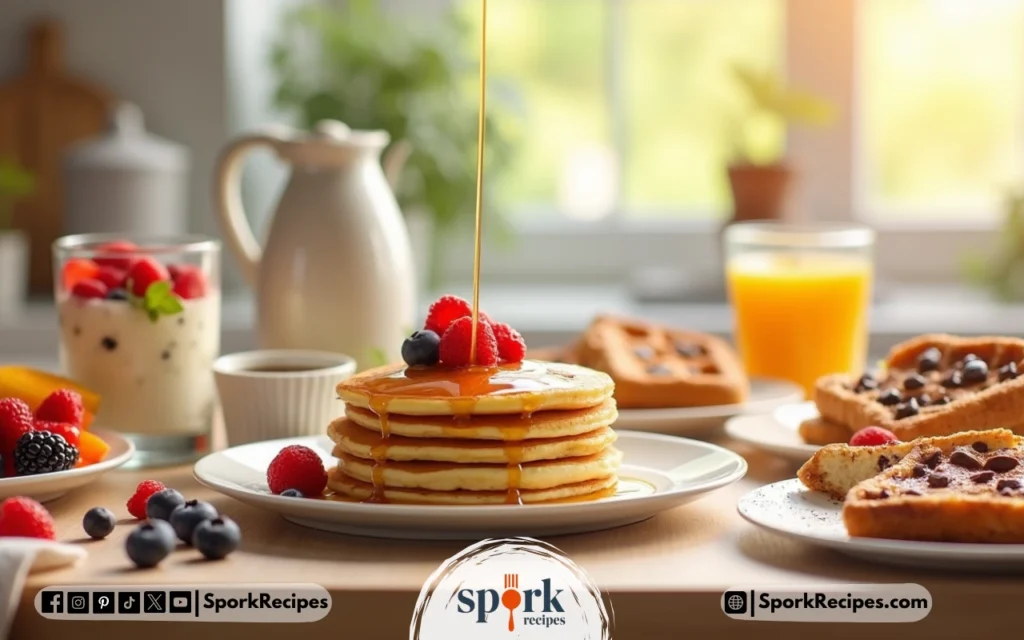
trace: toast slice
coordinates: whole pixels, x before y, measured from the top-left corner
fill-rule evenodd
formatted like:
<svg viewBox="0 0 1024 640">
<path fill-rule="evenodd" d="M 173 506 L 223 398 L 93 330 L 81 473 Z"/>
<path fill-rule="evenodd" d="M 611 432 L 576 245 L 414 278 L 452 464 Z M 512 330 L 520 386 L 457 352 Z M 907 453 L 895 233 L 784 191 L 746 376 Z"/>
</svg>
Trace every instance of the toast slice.
<svg viewBox="0 0 1024 640">
<path fill-rule="evenodd" d="M 863 481 L 852 488 L 845 499 L 842 514 L 844 524 L 850 536 L 925 541 L 973 543 L 1024 543 L 1024 447 L 1020 444 L 994 449 L 984 445 L 984 438 L 972 445 L 949 447 L 921 441 L 895 465 L 881 474 Z"/>
<path fill-rule="evenodd" d="M 880 426 L 893 432 L 900 440 L 907 441 L 920 437 L 943 436 L 967 430 L 1006 428 L 1024 434 L 1024 375 L 1024 340 L 1002 337 L 961 338 L 940 334 L 919 336 L 894 347 L 885 363 L 885 371 L 878 375 L 853 376 L 840 374 L 825 376 L 817 382 L 813 398 L 824 421 L 847 427 L 851 433 L 870 425 Z"/>
<path fill-rule="evenodd" d="M 927 447 L 948 456 L 959 447 L 971 447 L 978 450 L 990 451 L 1016 448 L 1024 446 L 1024 439 L 1005 428 L 985 431 L 967 431 L 948 436 L 920 439 L 916 441 L 894 443 L 875 446 L 852 446 L 845 444 L 831 444 L 820 449 L 799 469 L 797 476 L 806 487 L 817 492 L 824 493 L 837 500 L 843 499 L 858 484 L 874 477 L 900 462 L 917 448 Z"/>
</svg>

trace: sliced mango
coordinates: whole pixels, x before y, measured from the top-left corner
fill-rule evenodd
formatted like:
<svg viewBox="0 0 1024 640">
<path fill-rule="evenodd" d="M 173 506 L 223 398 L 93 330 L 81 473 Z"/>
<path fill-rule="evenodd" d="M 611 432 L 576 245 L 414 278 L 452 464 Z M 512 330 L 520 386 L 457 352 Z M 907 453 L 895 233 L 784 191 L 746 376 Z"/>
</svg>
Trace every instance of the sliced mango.
<svg viewBox="0 0 1024 640">
<path fill-rule="evenodd" d="M 26 402 L 34 411 L 50 393 L 62 388 L 69 388 L 75 390 L 82 396 L 85 413 L 82 427 L 83 431 L 88 428 L 94 418 L 99 406 L 101 398 L 98 394 L 70 380 L 54 374 L 22 366 L 0 366 L 0 398 L 9 397 L 17 397 Z"/>
<path fill-rule="evenodd" d="M 86 464 L 94 464 L 104 460 L 110 450 L 110 446 L 97 435 L 87 432 L 80 433 L 79 452 L 79 462 Z"/>
</svg>

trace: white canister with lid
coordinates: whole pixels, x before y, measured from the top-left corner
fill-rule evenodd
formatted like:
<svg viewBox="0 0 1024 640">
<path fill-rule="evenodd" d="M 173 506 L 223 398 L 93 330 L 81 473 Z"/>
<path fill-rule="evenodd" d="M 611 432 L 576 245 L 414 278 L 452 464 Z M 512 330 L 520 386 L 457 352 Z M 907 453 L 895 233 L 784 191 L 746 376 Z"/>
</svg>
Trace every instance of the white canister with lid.
<svg viewBox="0 0 1024 640">
<path fill-rule="evenodd" d="M 66 182 L 65 233 L 132 233 L 144 235 L 174 235 L 184 233 L 188 227 L 187 211 L 189 155 L 186 147 L 150 134 L 145 129 L 141 110 L 132 103 L 120 103 L 112 110 L 109 129 L 104 135 L 77 143 L 69 148 L 65 155 L 64 164 Z"/>
</svg>

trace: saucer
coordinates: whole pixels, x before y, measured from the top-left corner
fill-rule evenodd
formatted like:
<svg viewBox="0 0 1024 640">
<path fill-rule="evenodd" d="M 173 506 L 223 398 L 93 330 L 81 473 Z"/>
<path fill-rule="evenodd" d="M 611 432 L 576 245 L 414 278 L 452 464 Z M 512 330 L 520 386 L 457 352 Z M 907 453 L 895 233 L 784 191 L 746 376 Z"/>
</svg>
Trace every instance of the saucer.
<svg viewBox="0 0 1024 640">
<path fill-rule="evenodd" d="M 763 378 L 751 378 L 750 383 L 750 395 L 746 403 L 713 406 L 645 409 L 618 409 L 618 420 L 613 425 L 616 430 L 633 430 L 674 435 L 691 435 L 700 434 L 720 428 L 728 419 L 736 416 L 769 413 L 780 406 L 800 402 L 804 396 L 802 388 L 792 382 Z"/>
<path fill-rule="evenodd" d="M 744 518 L 755 525 L 783 536 L 838 551 L 846 555 L 869 561 L 898 566 L 935 569 L 1000 572 L 1019 572 L 1024 570 L 1024 544 L 986 544 L 923 542 L 852 537 L 847 534 L 841 515 L 842 503 L 807 489 L 797 478 L 763 486 L 742 497 L 738 504 L 738 511 Z"/>
<path fill-rule="evenodd" d="M 799 426 L 802 421 L 819 416 L 813 401 L 780 406 L 771 414 L 765 415 L 739 416 L 729 419 L 725 426 L 726 434 L 733 439 L 747 444 L 755 448 L 798 463 L 806 462 L 822 446 L 805 443 L 799 435 Z"/>
<path fill-rule="evenodd" d="M 200 483 L 247 504 L 276 513 L 297 524 L 325 531 L 382 538 L 475 540 L 505 536 L 551 536 L 598 531 L 642 521 L 742 479 L 748 467 L 742 456 L 708 443 L 657 434 L 621 432 L 615 446 L 624 453 L 625 464 L 619 469 L 620 489 L 616 496 L 591 502 L 513 506 L 466 506 L 379 504 L 282 497 L 269 493 L 264 475 L 271 460 L 285 445 L 305 445 L 316 450 L 329 468 L 337 462 L 330 454 L 333 444 L 326 436 L 287 439 L 244 445 L 208 455 L 196 464 L 193 473 Z"/>
<path fill-rule="evenodd" d="M 15 496 L 25 496 L 41 502 L 46 502 L 54 500 L 73 490 L 95 481 L 104 474 L 125 464 L 134 455 L 135 447 L 131 442 L 115 432 L 101 429 L 89 430 L 101 438 L 111 447 L 106 460 L 90 465 L 59 472 L 0 479 L 0 500 Z"/>
</svg>

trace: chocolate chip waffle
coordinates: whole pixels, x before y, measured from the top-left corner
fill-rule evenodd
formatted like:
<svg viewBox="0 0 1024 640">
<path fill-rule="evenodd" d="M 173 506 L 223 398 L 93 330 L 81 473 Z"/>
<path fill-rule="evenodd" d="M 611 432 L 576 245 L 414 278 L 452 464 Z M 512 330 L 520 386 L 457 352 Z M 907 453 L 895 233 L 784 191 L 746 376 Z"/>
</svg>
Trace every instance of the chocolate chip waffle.
<svg viewBox="0 0 1024 640">
<path fill-rule="evenodd" d="M 952 450 L 926 443 L 918 443 L 909 454 L 888 470 L 853 487 L 846 497 L 841 515 L 850 536 L 926 541 L 982 543 L 1024 543 L 1024 449 L 1021 445 L 993 450 L 980 440 L 972 444 L 957 446 Z"/>
<path fill-rule="evenodd" d="M 838 374 L 823 377 L 817 383 L 813 397 L 823 421 L 832 426 L 844 426 L 850 434 L 864 427 L 874 425 L 888 429 L 903 441 L 920 437 L 946 435 L 971 429 L 980 430 L 1004 427 L 1024 434 L 1024 378 L 1018 374 L 1024 371 L 1024 341 L 1005 337 L 960 338 L 953 336 L 937 334 L 922 336 L 895 346 L 886 361 L 885 372 L 879 375 L 865 374 L 859 377 Z M 804 437 L 827 432 L 835 438 L 835 431 L 822 430 L 819 423 L 800 429 Z"/>
<path fill-rule="evenodd" d="M 726 342 L 708 334 L 671 328 L 638 320 L 601 315 L 594 320 L 578 341 L 568 346 L 541 352 L 531 352 L 531 357 L 574 363 L 607 373 L 615 382 L 615 397 L 619 408 L 655 408 L 722 405 L 744 402 L 749 392 L 749 385 L 736 354 Z"/>
</svg>

